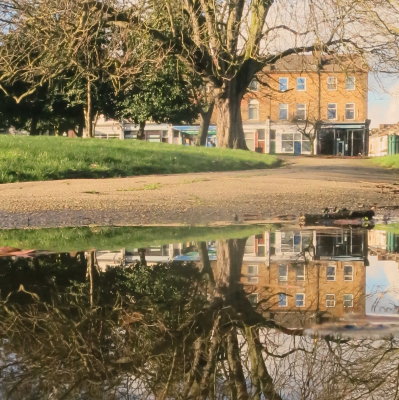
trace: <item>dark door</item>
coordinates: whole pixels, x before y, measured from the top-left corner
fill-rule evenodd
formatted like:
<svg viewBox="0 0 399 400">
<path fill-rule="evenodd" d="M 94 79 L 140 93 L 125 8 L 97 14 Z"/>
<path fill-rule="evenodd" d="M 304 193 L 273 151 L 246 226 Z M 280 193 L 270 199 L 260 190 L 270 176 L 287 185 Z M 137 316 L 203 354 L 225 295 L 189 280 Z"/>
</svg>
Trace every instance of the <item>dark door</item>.
<svg viewBox="0 0 399 400">
<path fill-rule="evenodd" d="M 301 153 L 301 142 L 299 141 L 295 141 L 294 144 L 294 155 L 300 155 Z"/>
</svg>

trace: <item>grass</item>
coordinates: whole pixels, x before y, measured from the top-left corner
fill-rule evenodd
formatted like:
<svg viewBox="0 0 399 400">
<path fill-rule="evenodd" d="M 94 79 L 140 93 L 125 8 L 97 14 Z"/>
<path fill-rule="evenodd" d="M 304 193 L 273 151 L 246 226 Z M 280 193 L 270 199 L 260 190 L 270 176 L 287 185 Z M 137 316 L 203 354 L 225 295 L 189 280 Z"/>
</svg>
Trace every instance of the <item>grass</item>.
<svg viewBox="0 0 399 400">
<path fill-rule="evenodd" d="M 201 241 L 247 237 L 264 231 L 273 229 L 273 225 L 252 225 L 248 226 L 204 227 L 191 227 L 187 226 L 175 227 L 88 227 L 6 230 L 0 230 L 0 247 L 9 246 L 24 249 L 35 249 L 62 252 L 80 251 L 94 248 L 100 250 L 114 250 L 122 248 L 136 248 L 157 245 L 190 241 Z"/>
<path fill-rule="evenodd" d="M 279 165 L 279 160 L 274 156 L 239 150 L 182 146 L 159 143 L 152 143 L 129 140 L 123 141 L 119 140 L 77 139 L 58 137 L 23 137 L 4 135 L 0 135 L 0 183 L 78 178 L 95 178 L 118 177 L 151 174 L 161 174 L 218 171 L 271 168 Z"/>
<path fill-rule="evenodd" d="M 373 163 L 383 167 L 395 169 L 399 169 L 399 153 L 395 155 L 386 156 L 373 158 L 371 160 L 372 164 Z"/>
</svg>

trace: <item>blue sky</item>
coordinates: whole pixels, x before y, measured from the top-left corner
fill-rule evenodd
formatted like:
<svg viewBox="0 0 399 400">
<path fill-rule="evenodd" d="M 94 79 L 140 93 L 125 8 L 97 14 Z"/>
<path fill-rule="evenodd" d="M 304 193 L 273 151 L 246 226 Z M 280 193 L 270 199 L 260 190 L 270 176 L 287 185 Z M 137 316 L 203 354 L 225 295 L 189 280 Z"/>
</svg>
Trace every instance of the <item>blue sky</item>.
<svg viewBox="0 0 399 400">
<path fill-rule="evenodd" d="M 373 75 L 370 75 L 369 80 L 368 115 L 371 120 L 371 128 L 377 127 L 381 124 L 386 123 L 399 123 L 399 74 L 388 76 L 386 75 L 377 77 Z"/>
</svg>

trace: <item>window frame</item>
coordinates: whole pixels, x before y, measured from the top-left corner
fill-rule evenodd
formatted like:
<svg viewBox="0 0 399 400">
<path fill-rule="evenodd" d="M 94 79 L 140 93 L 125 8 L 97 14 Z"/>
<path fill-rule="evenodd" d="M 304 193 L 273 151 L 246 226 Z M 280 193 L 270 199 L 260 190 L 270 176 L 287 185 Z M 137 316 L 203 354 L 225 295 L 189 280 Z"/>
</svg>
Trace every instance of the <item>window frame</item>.
<svg viewBox="0 0 399 400">
<path fill-rule="evenodd" d="M 337 103 L 328 103 L 327 106 L 327 120 L 337 120 L 338 112 L 338 110 Z M 331 110 L 334 110 L 335 112 L 335 116 L 332 118 L 331 119 L 329 114 Z M 329 107 L 331 106 L 334 106 L 334 108 Z"/>
<path fill-rule="evenodd" d="M 279 296 L 278 299 L 278 306 L 281 307 L 287 307 L 288 305 L 288 297 L 286 293 L 279 293 L 278 296 Z M 284 303 L 281 302 L 283 301 L 281 301 L 284 297 Z"/>
<path fill-rule="evenodd" d="M 326 272 L 326 281 L 328 281 L 332 282 L 336 281 L 336 273 L 337 269 L 336 265 L 327 265 Z M 329 275 L 328 270 L 330 268 L 334 268 L 334 273 L 333 275 Z M 329 279 L 329 276 L 333 276 L 333 279 Z"/>
<path fill-rule="evenodd" d="M 279 77 L 278 80 L 278 88 L 280 92 L 284 92 L 288 91 L 289 83 L 289 78 L 287 77 Z M 285 81 L 285 84 L 282 83 Z"/>
<path fill-rule="evenodd" d="M 327 293 L 325 297 L 325 306 L 328 308 L 332 308 L 336 306 L 336 298 L 335 294 L 329 293 Z M 329 299 L 328 296 L 329 296 L 333 297 Z"/>
<path fill-rule="evenodd" d="M 255 77 L 254 80 L 253 78 L 248 86 L 248 89 L 251 91 L 257 91 L 255 92 L 259 91 L 259 86 L 260 86 L 259 82 Z"/>
<path fill-rule="evenodd" d="M 295 306 L 299 308 L 305 307 L 305 293 L 296 293 L 295 296 Z M 303 296 L 302 299 L 302 305 L 298 305 L 298 296 Z"/>
<path fill-rule="evenodd" d="M 300 264 L 298 265 L 297 265 L 295 269 L 296 269 L 296 276 L 295 274 L 296 281 L 305 281 L 306 275 L 306 273 L 305 264 Z M 303 274 L 301 275 L 298 274 L 298 266 L 303 268 Z M 299 279 L 300 278 L 302 279 Z"/>
<path fill-rule="evenodd" d="M 343 297 L 343 304 L 344 308 L 353 308 L 353 294 L 347 293 L 349 294 L 344 294 Z M 350 296 L 350 305 L 346 305 L 345 303 L 349 300 L 345 299 L 346 296 Z"/>
<path fill-rule="evenodd" d="M 344 275 L 344 281 L 353 281 L 354 271 L 353 265 L 344 265 L 343 273 Z M 345 272 L 345 268 L 347 268 L 347 267 L 351 268 L 351 274 L 346 274 Z M 349 279 L 346 278 L 350 277 L 349 278 Z"/>
<path fill-rule="evenodd" d="M 328 76 L 327 79 L 327 90 L 329 90 L 334 91 L 332 90 L 337 90 L 338 86 L 337 77 L 335 76 Z M 333 85 L 331 81 L 335 82 L 333 83 Z"/>
<path fill-rule="evenodd" d="M 288 280 L 288 265 L 286 264 L 279 264 L 278 273 L 278 281 L 281 282 L 287 282 Z M 285 267 L 285 275 L 281 275 L 281 268 Z"/>
<path fill-rule="evenodd" d="M 306 91 L 307 89 L 307 81 L 306 77 L 297 77 L 296 80 L 296 90 L 299 91 Z M 299 81 L 303 81 L 303 89 L 302 87 L 301 89 L 302 85 L 299 84 Z"/>
<path fill-rule="evenodd" d="M 307 108 L 305 103 L 297 103 L 296 106 L 296 113 L 295 115 L 298 120 L 302 120 L 302 121 L 306 120 L 307 116 Z M 299 115 L 299 111 L 300 107 L 298 106 L 303 106 L 303 118 L 300 118 Z"/>
<path fill-rule="evenodd" d="M 355 103 L 346 103 L 345 106 L 345 119 L 348 120 L 355 120 L 355 118 L 356 112 L 355 114 L 356 107 Z M 352 118 L 348 117 L 348 112 L 351 113 L 353 113 L 353 117 Z M 351 109 L 347 107 L 349 106 L 353 106 L 353 108 Z"/>
<path fill-rule="evenodd" d="M 288 120 L 289 112 L 289 107 L 288 103 L 279 103 L 279 120 L 286 121 Z M 286 117 L 284 118 L 282 118 L 282 111 L 285 111 L 286 113 Z M 284 106 L 286 107 L 283 107 Z"/>
<path fill-rule="evenodd" d="M 249 99 L 248 104 L 248 120 L 255 121 L 259 120 L 259 101 L 256 99 Z M 251 114 L 254 113 L 253 115 Z"/>
<path fill-rule="evenodd" d="M 354 76 L 347 76 L 345 80 L 345 89 L 349 91 L 357 90 L 356 89 L 356 77 Z M 351 79 L 352 81 L 352 85 L 348 85 L 348 81 L 349 83 Z"/>
</svg>

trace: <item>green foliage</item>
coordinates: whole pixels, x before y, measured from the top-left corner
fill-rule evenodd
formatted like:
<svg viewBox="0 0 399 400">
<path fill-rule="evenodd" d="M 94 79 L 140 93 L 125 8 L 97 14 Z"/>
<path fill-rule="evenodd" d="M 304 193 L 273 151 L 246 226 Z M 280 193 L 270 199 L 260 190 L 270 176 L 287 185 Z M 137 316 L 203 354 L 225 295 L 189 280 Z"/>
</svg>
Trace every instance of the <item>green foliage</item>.
<svg viewBox="0 0 399 400">
<path fill-rule="evenodd" d="M 399 169 L 399 154 L 395 154 L 397 155 L 392 155 L 388 156 L 378 157 L 371 159 L 371 162 L 375 164 L 383 167 L 395 169 Z"/>
<path fill-rule="evenodd" d="M 13 182 L 75 178 L 101 178 L 119 176 L 127 176 L 149 174 L 160 174 L 236 170 L 269 168 L 277 166 L 279 162 L 277 157 L 251 152 L 210 148 L 200 148 L 159 143 L 152 143 L 136 141 L 103 141 L 96 139 L 71 139 L 59 137 L 22 137 L 0 136 L 0 183 Z"/>
</svg>

